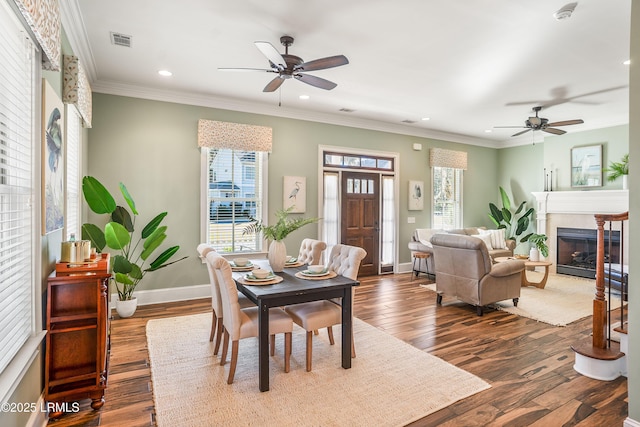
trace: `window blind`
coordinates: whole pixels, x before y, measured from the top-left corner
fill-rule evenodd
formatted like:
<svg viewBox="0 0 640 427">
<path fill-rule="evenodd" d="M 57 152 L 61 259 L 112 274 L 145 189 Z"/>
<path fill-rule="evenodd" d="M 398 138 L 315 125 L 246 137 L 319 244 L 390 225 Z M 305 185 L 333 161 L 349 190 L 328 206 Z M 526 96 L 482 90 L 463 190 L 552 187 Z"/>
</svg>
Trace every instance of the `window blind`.
<svg viewBox="0 0 640 427">
<path fill-rule="evenodd" d="M 80 142 L 81 136 L 80 116 L 75 106 L 68 104 L 66 106 L 66 158 L 66 212 L 65 216 L 66 224 L 66 235 L 67 239 L 73 232 L 78 239 L 81 235 L 80 230 L 80 163 Z"/>
<path fill-rule="evenodd" d="M 0 350 L 0 375 L 4 371 L 33 333 L 34 299 L 33 290 L 32 241 L 34 233 L 32 198 L 35 192 L 33 186 L 33 135 L 34 87 L 33 46 L 15 21 L 13 11 L 2 1 L 0 12 Z"/>
</svg>

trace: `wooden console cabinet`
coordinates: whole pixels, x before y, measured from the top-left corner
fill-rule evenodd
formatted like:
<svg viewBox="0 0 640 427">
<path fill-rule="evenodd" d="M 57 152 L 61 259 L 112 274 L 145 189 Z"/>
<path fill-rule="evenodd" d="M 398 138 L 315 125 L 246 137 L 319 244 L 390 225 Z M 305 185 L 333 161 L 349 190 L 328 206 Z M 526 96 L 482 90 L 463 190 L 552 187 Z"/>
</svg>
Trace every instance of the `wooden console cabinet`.
<svg viewBox="0 0 640 427">
<path fill-rule="evenodd" d="M 104 272 L 54 273 L 48 279 L 48 288 L 46 314 L 46 327 L 48 332 L 46 338 L 45 369 L 45 401 L 60 403 L 90 398 L 92 409 L 100 409 L 104 403 L 104 391 L 107 385 L 109 347 L 108 285 L 110 274 Z M 60 413 L 52 413 L 50 417 L 59 417 Z"/>
</svg>

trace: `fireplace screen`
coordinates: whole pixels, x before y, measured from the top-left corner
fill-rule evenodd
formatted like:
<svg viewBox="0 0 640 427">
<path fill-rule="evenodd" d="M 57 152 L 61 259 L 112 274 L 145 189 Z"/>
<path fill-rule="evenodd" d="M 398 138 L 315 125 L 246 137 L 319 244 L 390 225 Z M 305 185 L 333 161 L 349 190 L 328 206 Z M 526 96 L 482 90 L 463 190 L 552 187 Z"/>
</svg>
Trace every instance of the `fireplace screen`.
<svg viewBox="0 0 640 427">
<path fill-rule="evenodd" d="M 566 274 L 590 278 L 595 278 L 596 272 L 597 242 L 597 230 L 593 229 L 561 228 L 557 228 L 557 273 Z M 620 264 L 620 232 L 605 230 L 605 264 L 611 263 L 616 264 Z"/>
</svg>

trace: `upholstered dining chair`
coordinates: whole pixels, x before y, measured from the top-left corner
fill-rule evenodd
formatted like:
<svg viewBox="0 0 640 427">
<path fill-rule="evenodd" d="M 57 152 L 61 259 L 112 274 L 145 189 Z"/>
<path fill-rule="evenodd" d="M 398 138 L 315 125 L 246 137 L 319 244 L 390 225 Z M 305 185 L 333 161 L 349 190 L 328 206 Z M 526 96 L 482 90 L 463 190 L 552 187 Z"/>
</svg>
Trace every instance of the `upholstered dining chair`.
<svg viewBox="0 0 640 427">
<path fill-rule="evenodd" d="M 297 261 L 305 264 L 316 265 L 322 263 L 322 253 L 327 247 L 326 243 L 321 241 L 309 238 L 304 238 L 301 244 Z"/>
<path fill-rule="evenodd" d="M 259 311 L 257 306 L 241 309 L 238 300 L 238 293 L 229 262 L 217 253 L 212 251 L 207 254 L 207 259 L 212 266 L 219 285 L 223 308 L 223 324 L 224 338 L 220 366 L 225 364 L 229 344 L 231 340 L 231 357 L 229 373 L 227 383 L 232 384 L 236 369 L 240 339 L 258 336 L 258 328 Z M 290 367 L 291 345 L 293 325 L 292 319 L 280 308 L 271 308 L 269 314 L 269 333 L 271 337 L 271 355 L 275 354 L 275 334 L 283 333 L 285 337 L 284 360 L 284 371 L 289 373 Z"/>
<path fill-rule="evenodd" d="M 223 326 L 223 310 L 219 287 L 217 281 L 217 279 L 212 267 L 207 259 L 207 254 L 212 251 L 215 252 L 215 250 L 210 244 L 202 243 L 197 246 L 197 250 L 201 259 L 205 262 L 209 276 L 211 288 L 212 302 L 212 324 L 209 341 L 213 342 L 214 337 L 216 338 L 214 350 L 214 355 L 218 354 L 222 336 Z M 241 308 L 254 306 L 256 305 L 240 292 L 238 295 L 238 300 Z"/>
<path fill-rule="evenodd" d="M 314 331 L 327 327 L 331 346 L 335 343 L 332 326 L 342 322 L 342 309 L 339 300 L 330 300 L 316 301 L 286 306 L 285 310 L 297 325 L 301 326 L 306 332 L 306 369 L 309 373 L 312 369 L 312 348 Z M 366 255 L 366 250 L 353 246 L 339 244 L 332 247 L 327 268 L 339 275 L 355 280 L 362 260 Z M 352 333 L 351 352 L 355 358 L 355 347 Z M 355 295 L 355 288 L 352 288 L 352 295 Z"/>
</svg>

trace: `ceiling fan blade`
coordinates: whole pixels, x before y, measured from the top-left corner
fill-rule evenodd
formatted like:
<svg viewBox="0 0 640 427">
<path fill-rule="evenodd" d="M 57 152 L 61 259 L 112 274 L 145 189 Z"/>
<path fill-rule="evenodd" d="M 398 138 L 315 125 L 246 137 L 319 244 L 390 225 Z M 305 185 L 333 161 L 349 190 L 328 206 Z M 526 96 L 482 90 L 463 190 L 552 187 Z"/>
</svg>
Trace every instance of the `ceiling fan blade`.
<svg viewBox="0 0 640 427">
<path fill-rule="evenodd" d="M 585 122 L 581 119 L 574 119 L 576 120 L 557 121 L 559 122 L 548 123 L 547 127 L 548 126 L 552 127 L 557 126 L 562 126 L 580 124 L 584 123 Z"/>
<path fill-rule="evenodd" d="M 566 133 L 566 131 L 559 129 L 552 128 L 546 127 L 548 128 L 541 129 L 545 132 L 551 133 L 557 135 L 561 135 Z"/>
<path fill-rule="evenodd" d="M 272 69 L 268 69 L 248 68 L 218 68 L 218 71 L 227 71 L 254 72 L 276 72 L 276 71 Z"/>
<path fill-rule="evenodd" d="M 275 67 L 280 70 L 283 70 L 287 67 L 286 62 L 282 56 L 275 48 L 271 43 L 262 41 L 254 42 L 256 46 L 261 52 L 271 63 Z"/>
<path fill-rule="evenodd" d="M 273 92 L 279 88 L 285 80 L 279 76 L 277 76 L 267 84 L 263 90 L 263 92 Z"/>
<path fill-rule="evenodd" d="M 530 128 L 528 129 L 527 129 L 512 135 L 512 137 L 518 136 L 527 132 L 531 130 Z"/>
<path fill-rule="evenodd" d="M 492 128 L 524 128 L 527 126 L 495 126 Z"/>
<path fill-rule="evenodd" d="M 311 75 L 303 74 L 299 73 L 294 75 L 295 78 L 303 82 L 312 86 L 327 90 L 331 90 L 337 86 L 337 84 L 328 80 Z"/>
<path fill-rule="evenodd" d="M 349 63 L 348 59 L 343 55 L 337 55 L 335 56 L 327 57 L 306 62 L 296 67 L 296 70 L 307 72 L 331 68 L 340 66 L 345 65 Z"/>
</svg>

